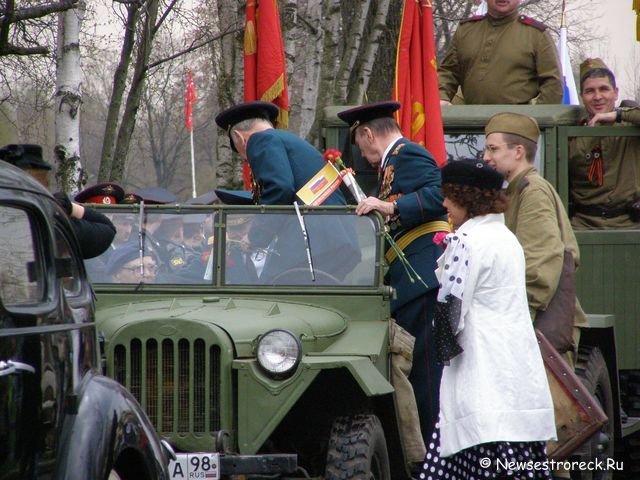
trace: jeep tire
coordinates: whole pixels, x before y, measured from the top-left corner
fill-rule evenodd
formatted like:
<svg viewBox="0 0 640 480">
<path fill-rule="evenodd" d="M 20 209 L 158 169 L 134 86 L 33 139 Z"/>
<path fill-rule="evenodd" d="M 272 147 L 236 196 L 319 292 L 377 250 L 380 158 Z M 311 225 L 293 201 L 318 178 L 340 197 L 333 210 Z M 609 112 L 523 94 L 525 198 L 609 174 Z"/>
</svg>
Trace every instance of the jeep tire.
<svg viewBox="0 0 640 480">
<path fill-rule="evenodd" d="M 585 345 L 579 347 L 578 357 L 575 372 L 589 391 L 598 402 L 609 420 L 600 430 L 595 433 L 586 445 L 587 458 L 582 459 L 586 461 L 593 461 L 599 459 L 606 463 L 606 458 L 614 458 L 614 411 L 612 387 L 605 359 L 599 348 Z M 581 480 L 611 480 L 613 471 L 597 470 L 581 473 Z"/>
<path fill-rule="evenodd" d="M 325 478 L 327 480 L 345 480 L 354 479 L 377 480 L 387 480 L 391 479 L 388 452 L 384 432 L 379 419 L 374 415 L 356 415 L 347 417 L 339 417 L 334 420 L 329 439 Z"/>
</svg>

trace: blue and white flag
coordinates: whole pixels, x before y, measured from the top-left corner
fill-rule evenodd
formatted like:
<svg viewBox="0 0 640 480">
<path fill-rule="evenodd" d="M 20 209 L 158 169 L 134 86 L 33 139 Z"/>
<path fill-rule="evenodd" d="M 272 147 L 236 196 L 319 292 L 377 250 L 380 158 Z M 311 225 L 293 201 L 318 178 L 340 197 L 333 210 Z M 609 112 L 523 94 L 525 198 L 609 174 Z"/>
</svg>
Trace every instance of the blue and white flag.
<svg viewBox="0 0 640 480">
<path fill-rule="evenodd" d="M 483 15 L 487 14 L 487 4 L 485 0 L 482 0 L 477 9 L 475 13 L 475 15 Z"/>
<path fill-rule="evenodd" d="M 579 100 L 574 77 L 571 67 L 570 59 L 567 42 L 567 29 L 564 25 L 560 27 L 559 52 L 559 58 L 560 58 L 563 81 L 564 94 L 563 95 L 562 104 L 571 105 L 579 105 Z"/>
</svg>

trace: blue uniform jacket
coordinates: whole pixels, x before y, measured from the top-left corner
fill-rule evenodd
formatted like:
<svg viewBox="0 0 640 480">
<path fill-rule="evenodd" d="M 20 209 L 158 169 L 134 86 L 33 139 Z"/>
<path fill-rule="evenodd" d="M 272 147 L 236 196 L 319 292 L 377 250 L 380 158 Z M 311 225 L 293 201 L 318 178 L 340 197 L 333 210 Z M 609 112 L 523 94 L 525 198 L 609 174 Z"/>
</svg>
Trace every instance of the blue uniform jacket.
<svg viewBox="0 0 640 480">
<path fill-rule="evenodd" d="M 247 157 L 259 189 L 259 203 L 267 205 L 292 205 L 296 198 L 296 192 L 326 165 L 321 154 L 312 145 L 287 131 L 271 129 L 252 134 L 247 145 Z M 312 254 L 316 268 L 341 279 L 351 271 L 360 258 L 360 251 L 356 237 L 354 223 L 347 218 L 336 217 L 334 222 L 320 222 L 309 215 L 306 220 Z M 253 226 L 249 234 L 250 242 L 257 247 L 267 247 L 275 237 L 279 238 L 273 248 L 278 254 L 267 260 L 262 278 L 268 283 L 271 276 L 277 276 L 288 269 L 306 267 L 306 255 L 298 220 L 290 216 L 284 224 L 264 219 Z M 337 189 L 324 201 L 322 205 L 345 205 L 346 201 L 342 193 Z"/>
<path fill-rule="evenodd" d="M 325 164 L 320 152 L 307 142 L 287 131 L 273 129 L 270 129 L 253 134 L 250 138 L 247 145 L 247 156 L 254 178 L 259 187 L 259 204 L 270 205 L 292 205 L 296 197 L 296 192 L 310 180 Z M 323 205 L 341 205 L 346 204 L 345 198 L 338 189 L 324 201 Z"/>
<path fill-rule="evenodd" d="M 391 236 L 396 240 L 411 229 L 424 223 L 436 220 L 446 220 L 446 211 L 442 204 L 443 198 L 441 190 L 441 174 L 432 155 L 422 146 L 402 138 L 392 147 L 387 161 L 379 179 L 379 198 L 385 200 L 397 200 L 400 222 L 392 222 Z M 412 266 L 420 275 L 431 291 L 439 286 L 434 273 L 437 258 L 443 253 L 441 247 L 433 243 L 433 234 L 427 234 L 413 241 L 404 251 L 405 256 Z M 401 262 L 396 259 L 391 265 L 389 271 L 390 284 L 396 289 L 396 297 L 391 303 L 392 312 L 428 291 L 420 282 L 411 282 Z M 398 149 L 399 144 L 404 145 Z M 393 223 L 398 224 L 393 228 Z"/>
</svg>

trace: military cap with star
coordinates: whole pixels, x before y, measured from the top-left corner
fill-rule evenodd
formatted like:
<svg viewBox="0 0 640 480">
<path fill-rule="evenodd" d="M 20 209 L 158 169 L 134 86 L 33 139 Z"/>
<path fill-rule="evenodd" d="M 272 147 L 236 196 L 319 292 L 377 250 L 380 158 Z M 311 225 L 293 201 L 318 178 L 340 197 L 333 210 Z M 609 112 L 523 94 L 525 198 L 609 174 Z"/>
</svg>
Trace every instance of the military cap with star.
<svg viewBox="0 0 640 480">
<path fill-rule="evenodd" d="M 12 164 L 15 166 L 24 170 L 29 168 L 34 169 L 51 170 L 52 166 L 43 159 L 43 151 L 41 145 L 31 144 L 10 144 L 0 148 L 0 159 Z"/>
<path fill-rule="evenodd" d="M 580 65 L 580 79 L 582 80 L 587 73 L 592 70 L 598 69 L 602 70 L 606 70 L 612 73 L 608 66 L 604 63 L 602 59 L 598 58 L 586 58 Z"/>
<path fill-rule="evenodd" d="M 218 114 L 215 119 L 217 125 L 228 133 L 230 140 L 232 149 L 237 152 L 230 134 L 233 126 L 245 120 L 252 119 L 264 119 L 269 121 L 273 124 L 275 124 L 279 111 L 277 106 L 271 102 L 255 101 L 250 102 L 246 102 L 235 105 L 228 108 Z"/>
<path fill-rule="evenodd" d="M 464 160 L 451 161 L 444 166 L 441 171 L 443 185 L 450 184 L 465 185 L 478 188 L 482 190 L 501 190 L 504 182 L 504 176 L 497 171 L 482 160 L 472 159 L 462 159 Z"/>
<path fill-rule="evenodd" d="M 142 198 L 134 193 L 126 193 L 123 198 L 121 202 L 123 204 L 138 204 L 141 202 Z"/>
<path fill-rule="evenodd" d="M 117 204 L 121 202 L 124 196 L 124 189 L 118 184 L 110 182 L 105 182 L 88 187 L 75 195 L 74 200 L 79 203 L 104 204 Z"/>
<path fill-rule="evenodd" d="M 164 188 L 160 187 L 146 187 L 134 191 L 134 194 L 138 196 L 142 200 L 144 200 L 145 204 L 171 204 L 177 202 L 177 197 L 171 192 Z"/>
<path fill-rule="evenodd" d="M 393 118 L 394 112 L 398 110 L 401 105 L 399 102 L 391 101 L 384 101 L 360 106 L 345 110 L 338 113 L 338 117 L 349 125 L 352 144 L 354 141 L 354 134 L 357 127 L 375 119 L 388 117 Z"/>
</svg>

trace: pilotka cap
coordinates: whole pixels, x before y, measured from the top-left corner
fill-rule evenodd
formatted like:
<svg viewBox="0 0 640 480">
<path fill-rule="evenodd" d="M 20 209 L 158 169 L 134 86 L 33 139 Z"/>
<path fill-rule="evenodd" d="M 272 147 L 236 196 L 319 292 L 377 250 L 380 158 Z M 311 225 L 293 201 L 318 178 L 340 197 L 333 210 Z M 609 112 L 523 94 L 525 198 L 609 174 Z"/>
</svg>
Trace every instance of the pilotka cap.
<svg viewBox="0 0 640 480">
<path fill-rule="evenodd" d="M 580 80 L 590 71 L 596 69 L 603 69 L 607 70 L 611 72 L 608 66 L 599 58 L 588 58 L 580 64 Z"/>
<path fill-rule="evenodd" d="M 497 114 L 490 118 L 485 128 L 485 135 L 487 136 L 493 133 L 502 133 L 519 135 L 537 144 L 540 133 L 537 121 L 533 118 L 528 116 L 514 113 L 505 112 Z"/>
</svg>

